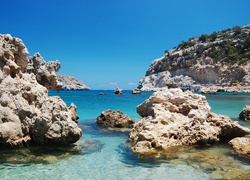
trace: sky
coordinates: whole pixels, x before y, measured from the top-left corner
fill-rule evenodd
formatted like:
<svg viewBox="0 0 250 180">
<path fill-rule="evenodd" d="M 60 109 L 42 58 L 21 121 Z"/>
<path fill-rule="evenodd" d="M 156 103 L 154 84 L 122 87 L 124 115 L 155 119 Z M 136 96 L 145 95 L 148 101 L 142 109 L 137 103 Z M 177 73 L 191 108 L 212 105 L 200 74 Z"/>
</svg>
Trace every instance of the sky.
<svg viewBox="0 0 250 180">
<path fill-rule="evenodd" d="M 204 34 L 208 34 L 235 26 L 242 26 L 250 24 L 250 0 L 244 0 L 163 0 L 56 0 L 1 0 L 0 5 L 1 9 L 0 14 L 1 19 L 0 24 L 0 34 L 10 34 L 14 37 L 22 39 L 29 52 L 29 56 L 33 56 L 38 51 L 46 61 L 52 61 L 59 60 L 61 64 L 61 69 L 57 73 L 73 76 L 82 81 L 92 89 L 114 89 L 117 87 L 130 90 L 136 88 L 141 78 L 143 78 L 152 61 L 163 56 L 165 50 L 170 50 L 184 40 Z"/>
</svg>

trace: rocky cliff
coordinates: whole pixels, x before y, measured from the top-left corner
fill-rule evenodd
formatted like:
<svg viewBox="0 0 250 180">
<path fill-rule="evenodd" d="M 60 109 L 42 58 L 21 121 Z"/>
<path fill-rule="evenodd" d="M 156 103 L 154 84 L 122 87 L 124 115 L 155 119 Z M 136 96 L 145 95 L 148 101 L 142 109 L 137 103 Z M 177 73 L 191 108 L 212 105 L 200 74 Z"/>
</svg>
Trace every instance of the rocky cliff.
<svg viewBox="0 0 250 180">
<path fill-rule="evenodd" d="M 66 90 L 89 90 L 91 89 L 82 82 L 71 76 L 59 74 L 57 74 L 57 78 L 61 85 L 62 86 L 61 89 Z"/>
<path fill-rule="evenodd" d="M 237 26 L 230 29 L 224 30 L 210 34 L 211 35 L 204 34 L 198 37 L 190 38 L 188 41 L 184 41 L 175 48 L 169 51 L 165 51 L 165 54 L 160 58 L 153 61 L 146 73 L 146 76 L 140 80 L 139 87 L 143 90 L 148 90 L 156 88 L 171 87 L 177 87 L 185 85 L 202 84 L 215 84 L 228 85 L 234 82 L 238 82 L 244 85 L 250 85 L 250 25 L 242 27 Z"/>
<path fill-rule="evenodd" d="M 0 35 L 0 147 L 7 146 L 12 146 L 16 147 L 33 144 L 40 145 L 52 144 L 63 145 L 76 142 L 82 136 L 82 131 L 78 126 L 77 121 L 78 117 L 76 113 L 76 106 L 73 104 L 68 108 L 61 98 L 57 97 L 49 97 L 47 88 L 45 86 L 52 88 L 58 87 L 56 77 L 54 73 L 60 67 L 58 62 L 45 64 L 41 60 L 41 56 L 36 53 L 32 60 L 27 57 L 28 53 L 27 49 L 21 39 L 12 37 L 11 35 Z"/>
</svg>

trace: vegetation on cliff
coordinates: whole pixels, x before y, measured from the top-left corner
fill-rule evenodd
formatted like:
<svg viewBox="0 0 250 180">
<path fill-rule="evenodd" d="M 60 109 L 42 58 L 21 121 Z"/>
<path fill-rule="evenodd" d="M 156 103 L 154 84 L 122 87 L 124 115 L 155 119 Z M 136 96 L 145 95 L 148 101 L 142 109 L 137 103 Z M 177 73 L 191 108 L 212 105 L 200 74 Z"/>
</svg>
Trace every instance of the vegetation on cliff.
<svg viewBox="0 0 250 180">
<path fill-rule="evenodd" d="M 186 49 L 196 45 L 198 43 L 212 43 L 211 47 L 206 51 L 205 51 L 203 55 L 210 57 L 214 59 L 216 63 L 216 61 L 226 62 L 232 64 L 236 63 L 243 64 L 250 59 L 250 26 L 246 26 L 242 28 L 238 26 L 234 26 L 231 30 L 230 28 L 220 31 L 216 32 L 214 32 L 211 34 L 203 34 L 199 37 L 191 38 L 187 41 L 182 41 L 182 43 L 178 45 L 177 50 Z M 201 56 L 202 54 L 196 52 L 198 51 L 191 50 L 193 51 L 186 51 L 184 52 L 184 56 L 190 55 L 191 53 L 197 53 L 197 55 L 197 56 Z"/>
<path fill-rule="evenodd" d="M 191 38 L 187 41 L 181 41 L 183 42 L 169 51 L 167 49 L 162 57 L 153 61 L 146 72 L 146 76 L 140 80 L 139 86 L 141 89 L 148 90 L 156 88 L 171 87 L 176 87 L 197 84 L 214 84 L 229 85 L 233 82 L 241 83 L 243 85 L 250 86 L 250 25 L 242 27 L 236 26 L 231 29 L 227 29 L 209 34 L 203 34 L 200 36 Z"/>
</svg>

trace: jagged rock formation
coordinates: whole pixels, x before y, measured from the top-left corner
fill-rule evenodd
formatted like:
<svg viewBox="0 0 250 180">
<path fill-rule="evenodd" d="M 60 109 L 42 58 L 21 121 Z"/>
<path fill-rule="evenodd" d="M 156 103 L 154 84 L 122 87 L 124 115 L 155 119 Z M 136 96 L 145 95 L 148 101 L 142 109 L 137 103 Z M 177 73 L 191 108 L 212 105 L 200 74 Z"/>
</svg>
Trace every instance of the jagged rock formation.
<svg viewBox="0 0 250 180">
<path fill-rule="evenodd" d="M 39 83 L 44 86 L 48 89 L 52 89 L 59 90 L 62 88 L 62 85 L 58 82 L 57 77 L 58 76 L 54 73 L 57 72 L 60 68 L 61 66 L 59 61 L 57 59 L 55 62 L 51 61 L 49 62 L 45 62 L 44 58 L 38 53 L 35 53 L 33 57 L 29 57 L 29 62 L 27 66 L 27 72 L 30 73 L 34 73 L 38 82 Z"/>
<path fill-rule="evenodd" d="M 121 111 L 117 110 L 114 111 L 110 110 L 106 110 L 102 112 L 100 116 L 98 116 L 96 120 L 97 124 L 101 125 L 105 127 L 120 128 L 132 128 L 134 123 L 135 123 L 134 120 L 127 115 L 123 114 Z"/>
<path fill-rule="evenodd" d="M 250 106 L 245 106 L 239 115 L 239 118 L 246 121 L 250 121 Z"/>
<path fill-rule="evenodd" d="M 27 57 L 28 53 L 27 49 L 21 39 L 11 37 L 11 35 L 0 35 L 0 147 L 7 146 L 23 146 L 29 144 L 45 145 L 50 144 L 56 144 L 60 145 L 74 143 L 81 137 L 82 133 L 81 129 L 78 127 L 77 122 L 76 108 L 73 104 L 69 107 L 58 97 L 48 97 L 48 91 L 45 87 L 38 83 L 37 79 L 41 79 L 40 83 L 49 81 L 52 79 L 44 77 L 44 67 L 48 68 L 51 74 L 59 67 L 54 65 L 48 66 L 38 65 L 40 68 L 35 69 L 37 61 L 40 57 L 38 53 L 34 58 L 36 59 L 33 63 L 34 71 L 38 70 L 38 73 L 27 73 L 29 72 L 33 72 L 32 68 L 28 64 L 30 63 Z"/>
<path fill-rule="evenodd" d="M 57 74 L 57 78 L 62 87 L 61 88 L 61 89 L 66 90 L 89 90 L 91 89 L 82 82 L 78 80 L 71 76 L 59 74 Z"/>
<path fill-rule="evenodd" d="M 54 61 L 46 62 L 42 56 L 38 53 L 35 53 L 33 57 L 29 57 L 29 62 L 27 68 L 27 72 L 30 73 L 34 73 L 38 82 L 39 83 L 47 88 L 47 89 L 52 90 L 90 90 L 90 88 L 80 81 L 71 76 L 66 75 L 56 74 L 59 70 L 61 66 L 60 62 L 58 60 Z"/>
<path fill-rule="evenodd" d="M 162 57 L 153 61 L 146 73 L 145 77 L 141 79 L 138 87 L 144 90 L 148 90 L 156 88 L 169 87 L 178 87 L 186 85 L 199 84 L 220 84 L 227 85 L 237 81 L 244 85 L 250 85 L 250 25 L 241 28 L 236 26 L 232 29 L 229 29 L 209 35 L 204 35 L 194 38 L 190 38 L 188 42 L 182 41 L 184 42 L 177 47 L 170 51 L 166 51 Z"/>
<path fill-rule="evenodd" d="M 129 136 L 132 145 L 131 147 L 132 151 L 141 154 L 146 154 L 157 153 L 171 147 L 183 145 L 190 145 L 212 143 L 220 141 L 224 139 L 231 139 L 235 137 L 240 137 L 250 133 L 250 129 L 240 126 L 237 122 L 233 121 L 228 117 L 210 112 L 210 107 L 207 102 L 205 96 L 194 94 L 189 91 L 184 92 L 180 89 L 173 88 L 168 90 L 155 92 L 150 98 L 137 107 L 137 112 L 143 117 L 139 122 L 135 124 Z"/>
</svg>

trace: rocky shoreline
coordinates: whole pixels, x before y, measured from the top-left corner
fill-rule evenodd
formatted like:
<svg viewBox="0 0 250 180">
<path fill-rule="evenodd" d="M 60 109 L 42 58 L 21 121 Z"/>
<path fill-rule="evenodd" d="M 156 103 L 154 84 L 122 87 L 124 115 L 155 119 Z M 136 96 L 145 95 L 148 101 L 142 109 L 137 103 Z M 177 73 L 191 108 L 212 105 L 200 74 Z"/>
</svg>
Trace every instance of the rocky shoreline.
<svg viewBox="0 0 250 180">
<path fill-rule="evenodd" d="M 240 87 L 235 86 L 231 86 L 213 85 L 201 84 L 197 84 L 193 86 L 187 86 L 191 88 L 186 88 L 182 90 L 186 91 L 184 90 L 189 90 L 193 92 L 198 92 L 206 94 L 214 94 L 218 92 L 233 93 L 235 94 L 240 93 L 250 93 L 250 86 L 238 86 Z M 165 87 L 157 88 L 151 87 L 149 88 L 145 88 L 141 91 L 154 91 L 154 92 L 158 91 L 162 91 L 167 90 L 172 88 Z M 197 90 L 193 90 L 192 87 L 195 88 L 199 89 Z M 179 88 L 183 89 L 180 87 L 179 87 Z"/>
<path fill-rule="evenodd" d="M 200 88 L 200 92 L 205 93 L 209 93 L 224 92 L 237 93 L 250 93 L 250 86 L 228 86 L 212 85 L 201 85 Z"/>
</svg>

